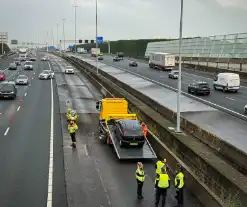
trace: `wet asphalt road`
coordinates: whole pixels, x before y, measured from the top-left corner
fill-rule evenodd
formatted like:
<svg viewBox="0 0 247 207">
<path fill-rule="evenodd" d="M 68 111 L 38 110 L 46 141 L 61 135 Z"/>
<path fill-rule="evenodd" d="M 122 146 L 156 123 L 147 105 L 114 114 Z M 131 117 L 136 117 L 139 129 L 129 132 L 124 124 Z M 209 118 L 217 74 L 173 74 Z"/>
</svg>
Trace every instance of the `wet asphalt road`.
<svg viewBox="0 0 247 207">
<path fill-rule="evenodd" d="M 51 103 L 51 81 L 46 81 L 38 80 L 37 75 L 43 70 L 49 68 L 47 63 L 40 61 L 40 55 L 37 55 L 37 61 L 34 62 L 34 71 L 23 71 L 21 66 L 15 71 L 6 70 L 6 80 L 15 80 L 18 74 L 25 74 L 29 77 L 30 85 L 26 86 L 18 86 L 18 92 L 16 100 L 0 100 L 0 132 L 1 136 L 0 145 L 0 161 L 1 165 L 0 176 L 0 207 L 12 207 L 29 206 L 42 207 L 46 206 L 48 190 L 48 177 L 50 141 Z M 54 126 L 54 153 L 53 206 L 66 207 L 65 183 L 63 161 L 62 143 L 60 121 L 60 115 L 55 107 Z M 3 69 L 7 68 L 13 56 L 0 63 L 0 68 Z M 55 96 L 54 105 L 58 101 Z"/>
<path fill-rule="evenodd" d="M 99 99 L 101 95 L 98 90 L 93 87 L 76 69 L 76 75 L 64 75 L 63 72 L 67 64 L 65 61 L 55 56 L 51 61 L 52 66 L 55 72 L 58 91 L 60 111 L 62 115 L 61 121 L 64 143 L 64 152 L 65 170 L 68 202 L 69 206 L 78 207 L 104 206 L 123 207 L 149 207 L 153 206 L 154 200 L 154 181 L 155 173 L 153 161 L 144 162 L 144 168 L 148 176 L 147 176 L 144 187 L 144 200 L 139 202 L 136 198 L 136 182 L 135 178 L 136 162 L 131 161 L 121 162 L 117 159 L 117 156 L 112 148 L 100 142 L 97 135 L 98 129 L 98 113 L 95 108 L 95 101 Z M 66 112 L 66 102 L 69 101 L 69 105 L 76 109 L 79 114 L 79 120 L 78 122 L 79 130 L 77 134 L 77 148 L 73 150 L 70 146 L 71 142 L 67 129 L 67 125 L 64 113 Z M 186 191 L 185 202 L 185 207 L 192 207 L 197 206 L 195 199 L 191 197 L 189 192 Z M 174 192 L 174 187 L 171 187 L 168 194 L 167 201 L 167 206 L 172 207 L 175 205 Z"/>
</svg>

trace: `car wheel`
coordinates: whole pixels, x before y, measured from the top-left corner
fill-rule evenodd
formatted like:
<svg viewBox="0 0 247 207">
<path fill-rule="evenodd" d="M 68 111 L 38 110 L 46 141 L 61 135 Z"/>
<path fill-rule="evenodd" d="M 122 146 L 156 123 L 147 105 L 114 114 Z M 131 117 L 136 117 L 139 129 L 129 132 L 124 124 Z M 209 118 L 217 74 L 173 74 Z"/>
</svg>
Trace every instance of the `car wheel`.
<svg viewBox="0 0 247 207">
<path fill-rule="evenodd" d="M 144 144 L 144 142 L 138 145 L 139 148 L 143 148 Z"/>
<path fill-rule="evenodd" d="M 188 87 L 188 92 L 190 95 L 191 91 Z"/>
<path fill-rule="evenodd" d="M 109 145 L 110 145 L 110 137 L 108 135 L 106 139 L 106 144 Z"/>
<path fill-rule="evenodd" d="M 209 92 L 205 95 L 210 95 L 210 92 Z"/>
</svg>

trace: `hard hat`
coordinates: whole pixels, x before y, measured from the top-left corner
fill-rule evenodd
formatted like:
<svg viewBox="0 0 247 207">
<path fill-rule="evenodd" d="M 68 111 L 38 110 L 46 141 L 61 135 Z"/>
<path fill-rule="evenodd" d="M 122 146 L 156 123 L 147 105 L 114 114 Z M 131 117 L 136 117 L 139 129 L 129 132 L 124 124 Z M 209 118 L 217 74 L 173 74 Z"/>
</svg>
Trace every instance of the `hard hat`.
<svg viewBox="0 0 247 207">
<path fill-rule="evenodd" d="M 163 162 L 166 163 L 166 159 L 164 157 Z"/>
<path fill-rule="evenodd" d="M 137 164 L 139 167 L 143 167 L 143 166 L 142 162 L 138 162 Z"/>
</svg>

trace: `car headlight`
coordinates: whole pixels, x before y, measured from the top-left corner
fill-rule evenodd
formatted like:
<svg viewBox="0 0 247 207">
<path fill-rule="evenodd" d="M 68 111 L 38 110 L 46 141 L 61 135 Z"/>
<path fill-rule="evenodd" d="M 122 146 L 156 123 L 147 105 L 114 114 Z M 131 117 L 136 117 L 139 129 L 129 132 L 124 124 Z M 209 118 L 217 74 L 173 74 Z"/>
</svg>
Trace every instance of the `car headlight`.
<svg viewBox="0 0 247 207">
<path fill-rule="evenodd" d="M 14 94 L 14 92 L 11 92 L 11 94 Z"/>
</svg>

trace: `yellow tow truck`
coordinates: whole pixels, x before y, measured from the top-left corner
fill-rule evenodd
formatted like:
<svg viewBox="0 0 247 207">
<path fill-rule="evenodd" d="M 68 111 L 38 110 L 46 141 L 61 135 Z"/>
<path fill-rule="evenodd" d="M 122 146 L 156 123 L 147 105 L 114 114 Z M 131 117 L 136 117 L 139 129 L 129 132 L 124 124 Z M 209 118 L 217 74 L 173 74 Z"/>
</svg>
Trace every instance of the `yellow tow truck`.
<svg viewBox="0 0 247 207">
<path fill-rule="evenodd" d="M 143 134 L 140 122 L 138 120 L 136 114 L 128 114 L 128 102 L 123 98 L 104 98 L 96 103 L 96 109 L 100 111 L 99 118 L 99 139 L 103 140 L 107 144 L 113 146 L 114 149 L 119 159 L 153 159 L 157 158 L 155 153 L 147 138 Z"/>
</svg>

